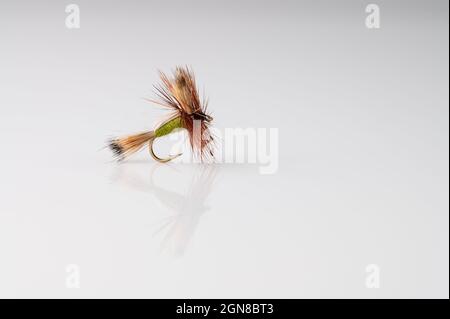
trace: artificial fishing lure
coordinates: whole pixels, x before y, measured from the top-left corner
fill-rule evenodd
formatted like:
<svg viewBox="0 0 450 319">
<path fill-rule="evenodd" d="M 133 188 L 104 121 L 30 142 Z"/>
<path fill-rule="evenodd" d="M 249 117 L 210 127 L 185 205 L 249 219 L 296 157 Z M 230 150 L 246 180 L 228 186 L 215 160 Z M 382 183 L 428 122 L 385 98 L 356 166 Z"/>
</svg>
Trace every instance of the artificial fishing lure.
<svg viewBox="0 0 450 319">
<path fill-rule="evenodd" d="M 109 146 L 119 160 L 121 160 L 130 155 L 140 150 L 148 142 L 150 154 L 156 161 L 164 163 L 169 161 L 183 154 L 172 155 L 166 158 L 161 158 L 154 153 L 153 144 L 155 139 L 169 134 L 178 129 L 183 129 L 187 130 L 191 147 L 194 155 L 199 157 L 201 161 L 214 157 L 213 150 L 213 138 L 210 132 L 209 127 L 213 119 L 207 112 L 207 102 L 200 100 L 193 72 L 187 67 L 176 67 L 172 78 L 170 78 L 160 71 L 160 76 L 162 83 L 154 87 L 159 100 L 149 100 L 171 110 L 170 116 L 153 130 L 113 139 L 109 141 Z"/>
</svg>

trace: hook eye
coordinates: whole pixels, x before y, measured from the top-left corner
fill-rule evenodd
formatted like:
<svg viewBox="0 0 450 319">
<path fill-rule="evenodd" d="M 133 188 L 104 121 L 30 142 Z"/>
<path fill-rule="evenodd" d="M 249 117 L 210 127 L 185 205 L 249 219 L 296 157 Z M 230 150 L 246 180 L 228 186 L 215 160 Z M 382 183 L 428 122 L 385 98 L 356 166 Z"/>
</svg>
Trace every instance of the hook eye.
<svg viewBox="0 0 450 319">
<path fill-rule="evenodd" d="M 193 115 L 194 120 L 203 120 L 209 122 L 210 122 L 214 119 L 209 115 L 205 114 L 201 112 L 199 112 L 191 114 Z"/>
</svg>

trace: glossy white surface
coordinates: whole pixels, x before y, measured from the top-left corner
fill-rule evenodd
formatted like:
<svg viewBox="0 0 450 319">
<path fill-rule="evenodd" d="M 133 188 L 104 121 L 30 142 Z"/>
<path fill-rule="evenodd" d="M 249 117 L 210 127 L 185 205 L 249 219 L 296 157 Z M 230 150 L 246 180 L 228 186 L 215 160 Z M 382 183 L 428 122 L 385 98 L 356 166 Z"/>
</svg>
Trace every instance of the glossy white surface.
<svg viewBox="0 0 450 319">
<path fill-rule="evenodd" d="M 369 30 L 364 26 L 365 6 L 358 1 L 287 1 L 280 5 L 275 0 L 261 6 L 255 2 L 179 3 L 134 1 L 114 5 L 107 1 L 77 1 L 81 9 L 81 29 L 66 30 L 64 5 L 54 0 L 43 5 L 29 1 L 0 2 L 0 131 L 3 136 L 0 161 L 0 297 L 86 297 L 191 298 L 236 297 L 261 298 L 340 297 L 448 297 L 448 237 L 448 1 L 379 1 L 382 11 L 381 30 Z M 279 129 L 279 170 L 273 175 L 259 175 L 258 165 L 244 164 L 199 165 L 174 163 L 167 165 L 155 164 L 144 151 L 121 165 L 111 161 L 111 154 L 102 148 L 107 137 L 151 128 L 162 113 L 140 98 L 151 97 L 151 87 L 157 80 L 156 69 L 168 70 L 176 64 L 189 64 L 195 69 L 199 84 L 209 96 L 217 127 L 274 127 Z M 366 288 L 366 266 L 376 264 L 380 271 L 380 288 Z M 79 270 L 79 288 L 66 288 L 72 264 Z"/>
</svg>

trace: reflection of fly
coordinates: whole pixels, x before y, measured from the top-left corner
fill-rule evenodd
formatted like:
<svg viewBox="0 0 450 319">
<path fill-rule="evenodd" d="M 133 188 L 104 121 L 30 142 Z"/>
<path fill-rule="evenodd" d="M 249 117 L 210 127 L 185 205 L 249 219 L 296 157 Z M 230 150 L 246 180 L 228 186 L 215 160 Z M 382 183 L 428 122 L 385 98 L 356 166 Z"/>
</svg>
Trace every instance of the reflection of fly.
<svg viewBox="0 0 450 319">
<path fill-rule="evenodd" d="M 164 233 L 161 244 L 161 250 L 169 250 L 178 255 L 182 255 L 184 252 L 188 243 L 193 235 L 196 229 L 201 217 L 209 208 L 205 203 L 214 185 L 218 170 L 217 165 L 187 166 L 183 166 L 186 168 L 193 168 L 193 171 L 189 170 L 192 174 L 191 181 L 185 194 L 181 194 L 158 186 L 153 180 L 153 176 L 156 168 L 163 170 L 173 170 L 173 167 L 164 165 L 157 164 L 152 167 L 150 174 L 150 182 L 144 180 L 138 176 L 131 175 L 127 172 L 123 172 L 117 171 L 119 180 L 136 189 L 147 192 L 150 191 L 160 203 L 173 212 L 170 216 L 161 220 L 157 229 L 154 234 Z M 120 168 L 125 168 L 121 164 Z"/>
<path fill-rule="evenodd" d="M 162 221 L 162 225 L 155 233 L 155 235 L 165 229 L 167 229 L 162 241 L 161 246 L 162 250 L 172 250 L 177 255 L 182 255 L 195 231 L 199 222 L 200 218 L 209 208 L 205 202 L 211 190 L 217 174 L 217 168 L 211 164 L 207 166 L 201 167 L 195 172 L 187 192 L 185 196 L 156 187 L 154 187 L 153 193 L 161 202 L 176 213 Z"/>
</svg>

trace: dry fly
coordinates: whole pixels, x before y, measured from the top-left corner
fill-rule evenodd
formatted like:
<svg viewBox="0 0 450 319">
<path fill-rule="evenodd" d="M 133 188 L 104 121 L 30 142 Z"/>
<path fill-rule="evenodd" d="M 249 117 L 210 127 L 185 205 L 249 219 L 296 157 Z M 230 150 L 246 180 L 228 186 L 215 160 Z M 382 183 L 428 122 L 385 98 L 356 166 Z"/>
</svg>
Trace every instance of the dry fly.
<svg viewBox="0 0 450 319">
<path fill-rule="evenodd" d="M 153 130 L 117 138 L 115 138 L 109 141 L 109 146 L 119 160 L 121 160 L 130 155 L 140 150 L 148 143 L 150 153 L 155 160 L 159 162 L 167 162 L 181 155 L 182 154 L 172 155 L 166 158 L 161 158 L 156 155 L 153 149 L 153 143 L 155 139 L 169 134 L 178 129 L 185 129 L 188 134 L 190 143 L 194 156 L 197 156 L 202 161 L 213 158 L 213 139 L 209 127 L 213 119 L 207 112 L 207 103 L 204 99 L 200 100 L 198 91 L 196 84 L 194 75 L 191 69 L 187 67 L 176 67 L 171 78 L 160 71 L 161 84 L 154 86 L 158 100 L 149 100 L 152 102 L 162 106 L 170 110 L 170 113 L 164 121 Z"/>
</svg>

